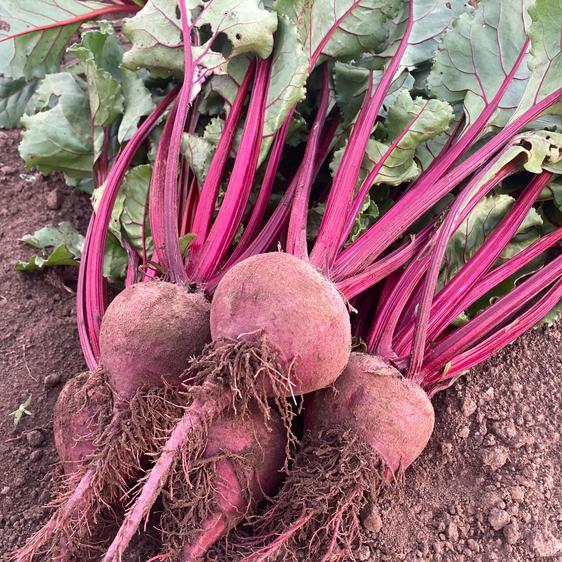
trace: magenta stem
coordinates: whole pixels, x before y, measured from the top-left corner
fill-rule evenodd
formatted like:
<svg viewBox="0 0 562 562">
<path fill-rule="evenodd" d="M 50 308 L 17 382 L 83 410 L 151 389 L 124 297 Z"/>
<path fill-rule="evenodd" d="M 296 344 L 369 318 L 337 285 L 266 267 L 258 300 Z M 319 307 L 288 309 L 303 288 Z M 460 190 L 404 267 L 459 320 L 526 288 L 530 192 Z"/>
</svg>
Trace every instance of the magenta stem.
<svg viewBox="0 0 562 562">
<path fill-rule="evenodd" d="M 208 281 L 216 272 L 232 241 L 239 226 L 250 195 L 256 170 L 262 140 L 264 105 L 266 100 L 267 82 L 269 78 L 270 59 L 263 61 L 259 61 L 241 141 L 241 146 L 233 167 L 224 198 L 214 223 L 197 258 L 193 261 L 191 270 L 193 279 L 202 282 Z"/>
<path fill-rule="evenodd" d="M 286 252 L 308 261 L 307 230 L 308 209 L 314 174 L 314 167 L 319 146 L 320 134 L 323 128 L 327 117 L 329 101 L 329 76 L 328 65 L 323 66 L 321 99 L 309 136 L 303 158 L 303 165 L 298 177 L 292 204 L 287 235 Z"/>
</svg>

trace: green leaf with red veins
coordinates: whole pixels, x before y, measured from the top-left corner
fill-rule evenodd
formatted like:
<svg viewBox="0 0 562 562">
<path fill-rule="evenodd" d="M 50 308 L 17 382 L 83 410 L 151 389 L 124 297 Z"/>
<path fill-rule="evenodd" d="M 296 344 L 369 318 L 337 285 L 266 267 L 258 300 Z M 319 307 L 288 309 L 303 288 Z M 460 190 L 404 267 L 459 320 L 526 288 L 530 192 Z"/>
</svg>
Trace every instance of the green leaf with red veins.
<svg viewBox="0 0 562 562">
<path fill-rule="evenodd" d="M 229 59 L 245 53 L 255 54 L 263 58 L 269 57 L 273 48 L 273 35 L 277 26 L 277 17 L 274 13 L 260 8 L 257 0 L 215 0 L 208 2 L 194 0 L 187 3 L 192 12 L 193 27 L 202 31 L 201 35 L 206 38 L 205 31 L 210 29 L 212 36 L 200 45 L 191 47 L 195 66 L 193 96 L 195 96 L 204 80 L 212 74 L 225 74 Z M 124 55 L 124 65 L 132 69 L 145 68 L 158 75 L 183 74 L 184 59 L 182 55 L 183 43 L 179 13 L 176 0 L 148 0 L 143 9 L 132 18 L 125 21 L 123 31 L 132 43 L 132 48 Z M 222 41 L 223 47 L 222 52 L 213 51 L 215 39 L 220 39 L 225 36 L 228 41 Z"/>
<path fill-rule="evenodd" d="M 80 23 L 75 23 L 30 33 L 11 39 L 6 39 L 35 27 L 51 25 L 107 7 L 107 3 L 83 0 L 52 0 L 48 2 L 39 2 L 35 0 L 1 0 L 0 5 L 0 53 L 0 74 L 17 79 L 23 77 L 27 79 L 44 77 L 48 73 L 57 72 L 66 46 L 78 28 Z"/>
<path fill-rule="evenodd" d="M 467 127 L 473 123 L 500 89 L 505 79 L 512 70 L 526 44 L 530 23 L 530 19 L 527 10 L 533 0 L 482 0 L 472 14 L 462 14 L 454 23 L 452 28 L 445 34 L 438 50 L 432 70 L 428 77 L 428 87 L 431 94 L 452 103 L 463 101 Z M 524 59 L 519 66 L 514 78 L 504 95 L 496 112 L 489 124 L 501 127 L 508 121 L 520 101 L 529 77 L 529 69 Z"/>
<path fill-rule="evenodd" d="M 279 0 L 275 5 L 276 12 L 286 16 L 296 27 L 299 38 L 304 47 L 311 66 L 315 66 L 326 59 L 348 60 L 359 56 L 365 52 L 375 51 L 383 47 L 388 38 L 389 23 L 397 14 L 402 4 L 400 0 Z"/>
<path fill-rule="evenodd" d="M 531 43 L 531 58 L 529 63 L 531 74 L 528 84 L 516 114 L 521 113 L 557 89 L 562 88 L 562 40 L 561 36 L 562 14 L 562 2 L 558 0 L 536 0 L 536 4 L 529 9 L 532 22 L 530 31 Z M 559 102 L 555 111 L 562 115 L 562 106 Z"/>
<path fill-rule="evenodd" d="M 413 4 L 413 12 L 414 22 L 410 35 L 410 42 L 402 57 L 401 64 L 405 67 L 415 67 L 426 61 L 433 59 L 441 37 L 449 28 L 453 20 L 463 13 L 471 9 L 470 4 L 464 0 L 411 0 Z M 409 9 L 408 2 L 404 2 L 403 9 L 391 25 L 389 40 L 390 46 L 383 51 L 374 55 L 368 55 L 362 59 L 362 64 L 371 61 L 371 68 L 381 68 L 385 61 L 394 55 L 404 33 L 408 18 Z"/>
</svg>

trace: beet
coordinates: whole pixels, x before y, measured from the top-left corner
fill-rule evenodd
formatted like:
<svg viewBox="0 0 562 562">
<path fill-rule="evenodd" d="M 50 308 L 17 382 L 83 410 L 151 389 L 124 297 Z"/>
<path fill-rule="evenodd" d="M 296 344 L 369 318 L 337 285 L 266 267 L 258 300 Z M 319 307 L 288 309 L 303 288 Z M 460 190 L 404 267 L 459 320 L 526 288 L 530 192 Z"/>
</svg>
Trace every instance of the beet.
<svg viewBox="0 0 562 562">
<path fill-rule="evenodd" d="M 125 289 L 112 301 L 103 318 L 100 337 L 101 362 L 109 374 L 112 387 L 121 398 L 130 399 L 138 388 L 162 386 L 162 378 L 172 384 L 177 383 L 180 375 L 186 368 L 189 358 L 199 354 L 210 339 L 209 317 L 210 305 L 202 292 L 189 292 L 181 286 L 161 281 L 151 281 L 144 283 L 137 283 Z"/>
<path fill-rule="evenodd" d="M 257 505 L 265 495 L 273 494 L 280 484 L 286 441 L 282 420 L 274 414 L 267 424 L 261 412 L 256 409 L 243 418 L 231 415 L 215 421 L 209 427 L 206 444 L 200 455 L 191 453 L 191 462 L 184 464 L 180 458 L 176 463 L 169 484 L 163 491 L 164 509 L 160 527 L 164 530 L 165 553 L 155 559 L 162 560 L 193 562 L 200 560 L 211 546 L 242 519 L 255 511 Z"/>
<path fill-rule="evenodd" d="M 277 252 L 250 257 L 232 268 L 221 280 L 213 297 L 211 312 L 211 332 L 213 340 L 227 339 L 253 341 L 262 335 L 279 354 L 286 371 L 292 373 L 293 394 L 304 394 L 327 386 L 337 378 L 346 366 L 351 348 L 351 334 L 348 310 L 346 304 L 333 284 L 307 263 L 300 259 L 285 253 Z"/>
<path fill-rule="evenodd" d="M 56 449 L 65 474 L 69 475 L 84 468 L 90 458 L 96 451 L 96 441 L 111 418 L 112 404 L 112 395 L 102 370 L 98 370 L 91 372 L 85 372 L 75 376 L 66 382 L 59 395 L 54 410 L 54 437 Z"/>
<path fill-rule="evenodd" d="M 31 562 L 38 553 L 47 553 L 67 559 L 77 555 L 86 560 L 84 537 L 92 529 L 113 518 L 113 509 L 120 507 L 133 482 L 142 474 L 143 465 L 150 456 L 158 452 L 164 439 L 183 412 L 183 405 L 175 402 L 174 397 L 180 384 L 180 374 L 185 370 L 192 355 L 199 353 L 210 338 L 209 305 L 202 293 L 191 293 L 185 288 L 161 281 L 153 281 L 129 286 L 113 300 L 102 322 L 100 371 L 106 379 L 113 395 L 111 419 L 85 450 L 89 453 L 87 465 L 77 472 L 77 477 L 68 479 L 59 495 L 58 507 L 47 522 L 16 554 L 19 562 Z M 78 410 L 75 418 L 68 422 L 73 434 L 89 434 L 91 423 L 84 419 L 86 413 Z M 73 449 L 69 438 L 59 438 L 61 450 Z M 79 454 L 75 446 L 72 454 Z M 93 442 L 96 451 L 90 451 Z"/>
<path fill-rule="evenodd" d="M 271 415 L 272 404 L 280 411 L 289 435 L 293 412 L 285 398 L 313 391 L 331 383 L 338 377 L 347 363 L 351 348 L 351 332 L 349 315 L 345 302 L 335 287 L 308 263 L 288 254 L 278 252 L 253 256 L 235 265 L 225 273 L 215 292 L 211 306 L 211 331 L 214 341 L 191 363 L 185 377 L 191 381 L 190 393 L 196 393 L 198 398 L 191 403 L 171 433 L 104 559 L 108 562 L 119 559 L 142 522 L 148 515 L 166 482 L 175 463 L 186 443 L 201 438 L 196 435 L 204 435 L 204 427 L 229 408 L 243 418 L 251 405 L 256 403 L 266 418 Z"/>
<path fill-rule="evenodd" d="M 433 431 L 434 413 L 430 400 L 418 385 L 402 377 L 400 373 L 379 357 L 353 352 L 345 370 L 332 387 L 315 393 L 305 411 L 305 439 L 285 483 L 272 505 L 251 524 L 252 538 L 238 536 L 221 545 L 220 561 L 252 562 L 271 560 L 296 561 L 301 559 L 340 561 L 353 559 L 353 550 L 362 543 L 361 513 L 385 486 L 393 482 L 423 451 Z"/>
</svg>

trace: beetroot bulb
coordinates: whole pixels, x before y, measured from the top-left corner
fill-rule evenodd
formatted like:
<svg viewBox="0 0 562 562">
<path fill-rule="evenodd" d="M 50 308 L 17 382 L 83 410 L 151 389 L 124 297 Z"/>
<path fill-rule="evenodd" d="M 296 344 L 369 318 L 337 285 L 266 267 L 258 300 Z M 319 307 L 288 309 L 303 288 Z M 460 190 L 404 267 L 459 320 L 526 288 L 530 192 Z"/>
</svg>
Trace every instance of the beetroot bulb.
<svg viewBox="0 0 562 562">
<path fill-rule="evenodd" d="M 83 550 L 91 531 L 108 519 L 115 519 L 113 508 L 119 509 L 132 483 L 140 475 L 146 457 L 158 451 L 161 445 L 160 438 L 170 431 L 169 423 L 181 415 L 181 407 L 170 400 L 191 357 L 199 354 L 210 339 L 209 313 L 210 305 L 202 293 L 194 293 L 179 285 L 160 281 L 133 284 L 120 293 L 110 304 L 102 320 L 100 346 L 101 350 L 100 365 L 97 370 L 111 390 L 112 404 L 111 420 L 102 426 L 88 422 L 86 412 L 71 408 L 71 413 L 59 423 L 64 433 L 64 424 L 76 431 L 84 424 L 94 448 L 83 467 L 68 479 L 56 503 L 57 507 L 50 519 L 16 554 L 15 559 L 21 562 L 29 562 L 48 552 L 51 560 L 65 560 Z M 66 439 L 60 438 L 60 446 L 67 450 L 73 450 Z M 79 452 L 76 444 L 73 452 Z"/>
<path fill-rule="evenodd" d="M 286 434 L 281 418 L 274 412 L 267 422 L 259 408 L 252 408 L 244 418 L 233 415 L 227 415 L 212 422 L 200 450 L 189 460 L 180 457 L 176 462 L 168 485 L 162 493 L 164 508 L 160 524 L 163 534 L 163 552 L 151 560 L 177 562 L 194 562 L 201 559 L 211 545 L 243 518 L 254 512 L 257 504 L 266 495 L 274 494 L 280 484 L 286 443 Z"/>
<path fill-rule="evenodd" d="M 319 562 L 353 560 L 353 551 L 362 541 L 360 514 L 386 485 L 393 482 L 420 454 L 426 446 L 434 428 L 434 411 L 428 396 L 420 386 L 405 378 L 393 367 L 377 356 L 361 353 L 352 353 L 346 369 L 331 387 L 315 393 L 305 409 L 305 435 L 302 446 L 282 488 L 272 504 L 258 517 L 252 520 L 247 534 L 240 532 L 216 549 L 213 560 L 246 562 L 314 560 Z"/>
<path fill-rule="evenodd" d="M 347 363 L 351 348 L 351 329 L 347 306 L 335 286 L 307 262 L 289 254 L 276 252 L 253 256 L 241 261 L 226 272 L 217 287 L 211 305 L 211 332 L 213 340 L 199 357 L 192 361 L 186 375 L 189 396 L 196 397 L 177 422 L 113 542 L 104 557 L 105 562 L 119 561 L 127 546 L 170 478 L 171 471 L 178 458 L 197 447 L 197 443 L 205 437 L 205 426 L 217 419 L 226 411 L 245 419 L 250 406 L 257 405 L 267 421 L 275 409 L 279 410 L 289 434 L 292 414 L 288 398 L 312 392 L 331 384 L 340 374 Z"/>
</svg>

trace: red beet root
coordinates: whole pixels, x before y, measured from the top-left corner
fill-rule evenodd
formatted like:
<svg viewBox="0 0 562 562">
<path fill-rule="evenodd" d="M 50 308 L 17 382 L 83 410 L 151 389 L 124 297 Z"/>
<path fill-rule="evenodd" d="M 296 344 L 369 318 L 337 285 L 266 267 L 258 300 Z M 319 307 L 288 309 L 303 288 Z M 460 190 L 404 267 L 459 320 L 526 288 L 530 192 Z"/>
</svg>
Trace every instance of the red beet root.
<svg viewBox="0 0 562 562">
<path fill-rule="evenodd" d="M 352 552 L 362 541 L 360 513 L 385 485 L 389 483 L 418 457 L 430 438 L 434 423 L 433 409 L 427 396 L 419 386 L 405 379 L 393 368 L 376 356 L 353 353 L 346 369 L 332 387 L 316 393 L 306 411 L 305 418 L 306 433 L 303 446 L 287 479 L 274 504 L 251 524 L 251 537 L 238 536 L 221 546 L 221 560 L 252 562 L 271 560 L 296 561 L 301 559 L 327 561 L 352 559 Z"/>
<path fill-rule="evenodd" d="M 209 305 L 201 293 L 190 293 L 185 289 L 170 283 L 153 281 L 128 287 L 110 304 L 102 322 L 101 339 L 101 367 L 113 394 L 112 418 L 95 440 L 96 451 L 90 457 L 87 467 L 77 473 L 79 478 L 69 479 L 58 506 L 49 520 L 26 544 L 16 555 L 17 562 L 31 562 L 37 554 L 48 552 L 53 560 L 60 558 L 65 560 L 77 552 L 83 553 L 84 529 L 92 528 L 109 517 L 113 518 L 112 509 L 120 505 L 131 484 L 140 473 L 142 464 L 147 455 L 154 454 L 160 449 L 161 440 L 171 429 L 170 425 L 182 412 L 181 406 L 170 401 L 173 391 L 169 386 L 179 386 L 179 375 L 187 366 L 189 357 L 200 352 L 210 337 L 209 318 Z M 76 419 L 68 420 L 69 427 L 79 426 L 84 422 L 83 414 L 77 412 Z M 60 439 L 61 447 L 69 447 Z"/>
<path fill-rule="evenodd" d="M 54 410 L 54 436 L 56 449 L 65 474 L 69 475 L 84 468 L 90 458 L 96 451 L 95 441 L 101 434 L 105 426 L 111 418 L 112 404 L 112 397 L 110 389 L 106 382 L 103 371 L 98 371 L 82 373 L 72 378 L 65 384 L 58 397 Z"/>
<path fill-rule="evenodd" d="M 267 495 L 274 493 L 281 481 L 281 469 L 284 463 L 286 436 L 280 416 L 273 416 L 267 426 L 261 411 L 255 410 L 243 418 L 232 416 L 215 421 L 209 428 L 206 445 L 201 455 L 191 455 L 190 461 L 178 460 L 164 494 L 165 511 L 162 517 L 161 526 L 164 530 L 165 553 L 155 559 L 186 562 L 194 562 L 204 556 L 210 546 L 233 527 L 244 517 L 254 512 L 256 505 Z"/>
<path fill-rule="evenodd" d="M 230 406 L 242 417 L 252 402 L 257 402 L 266 418 L 271 415 L 270 397 L 282 412 L 285 423 L 289 427 L 291 414 L 284 398 L 313 391 L 333 382 L 340 374 L 348 361 L 351 345 L 351 335 L 349 315 L 344 301 L 334 286 L 312 267 L 296 257 L 279 252 L 254 256 L 232 267 L 223 277 L 216 290 L 211 307 L 211 328 L 213 343 L 190 366 L 193 379 L 199 377 L 201 383 L 198 389 L 190 389 L 191 393 L 197 392 L 200 398 L 193 401 L 170 435 L 159 458 L 153 467 L 138 497 L 104 558 L 104 562 L 118 561 L 143 520 L 147 517 L 185 443 L 192 439 L 192 434 L 217 417 Z"/>
</svg>

